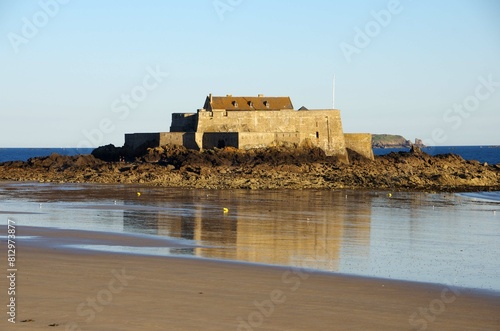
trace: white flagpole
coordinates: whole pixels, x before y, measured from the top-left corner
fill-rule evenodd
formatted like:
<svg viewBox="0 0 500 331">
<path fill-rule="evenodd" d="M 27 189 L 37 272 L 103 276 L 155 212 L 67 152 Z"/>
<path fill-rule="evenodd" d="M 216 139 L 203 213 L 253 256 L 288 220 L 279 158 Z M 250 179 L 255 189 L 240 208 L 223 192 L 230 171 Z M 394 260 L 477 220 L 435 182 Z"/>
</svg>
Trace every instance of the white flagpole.
<svg viewBox="0 0 500 331">
<path fill-rule="evenodd" d="M 335 109 L 335 73 L 333 76 L 333 84 L 332 89 L 333 87 L 332 94 L 332 108 Z"/>
</svg>

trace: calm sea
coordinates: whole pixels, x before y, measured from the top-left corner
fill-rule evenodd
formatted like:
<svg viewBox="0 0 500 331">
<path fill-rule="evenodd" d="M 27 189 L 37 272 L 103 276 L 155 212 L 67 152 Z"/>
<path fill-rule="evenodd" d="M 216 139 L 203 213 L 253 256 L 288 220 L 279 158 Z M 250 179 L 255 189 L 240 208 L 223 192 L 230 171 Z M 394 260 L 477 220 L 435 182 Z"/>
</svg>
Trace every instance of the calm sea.
<svg viewBox="0 0 500 331">
<path fill-rule="evenodd" d="M 27 161 L 29 158 L 36 157 L 50 156 L 53 152 L 62 155 L 72 156 L 82 154 L 90 154 L 93 149 L 91 148 L 80 148 L 82 149 L 74 148 L 0 148 L 0 162 L 13 161 Z"/>
<path fill-rule="evenodd" d="M 500 164 L 500 146 L 449 146 L 447 147 L 429 147 L 423 148 L 423 151 L 431 155 L 444 154 L 450 153 L 457 154 L 468 160 L 476 160 L 482 162 L 480 163 L 486 162 L 489 164 Z M 0 162 L 13 161 L 25 161 L 32 157 L 43 156 L 48 156 L 52 153 L 56 153 L 69 156 L 81 154 L 90 154 L 93 149 L 88 148 L 84 149 L 70 148 L 0 148 Z M 409 149 L 401 148 L 399 149 L 374 149 L 375 155 L 384 155 L 391 152 L 408 151 Z"/>
<path fill-rule="evenodd" d="M 127 185 L 105 185 L 34 183 L 0 183 L 0 217 L 12 219 L 19 225 L 78 230 L 111 232 L 167 239 L 176 243 L 186 243 L 185 248 L 176 248 L 171 245 L 156 247 L 129 245 L 126 240 L 120 247 L 98 239 L 83 242 L 67 235 L 62 242 L 43 237 L 21 238 L 21 245 L 29 240 L 59 249 L 63 247 L 131 254 L 156 255 L 177 255 L 182 257 L 236 261 L 261 264 L 299 267 L 327 272 L 445 284 L 500 292 L 500 192 L 464 194 L 435 194 L 415 192 L 388 192 L 337 190 L 291 190 L 269 191 L 229 190 L 188 190 Z M 139 198 L 136 193 L 139 189 L 142 193 Z"/>
<path fill-rule="evenodd" d="M 421 148 L 424 152 L 431 155 L 446 154 L 455 154 L 459 155 L 466 160 L 476 160 L 482 163 L 486 162 L 489 164 L 500 164 L 500 146 L 438 146 L 436 147 L 429 147 Z M 388 154 L 392 152 L 409 151 L 409 148 L 387 148 L 383 149 L 377 148 L 373 150 L 375 155 L 383 155 Z"/>
</svg>

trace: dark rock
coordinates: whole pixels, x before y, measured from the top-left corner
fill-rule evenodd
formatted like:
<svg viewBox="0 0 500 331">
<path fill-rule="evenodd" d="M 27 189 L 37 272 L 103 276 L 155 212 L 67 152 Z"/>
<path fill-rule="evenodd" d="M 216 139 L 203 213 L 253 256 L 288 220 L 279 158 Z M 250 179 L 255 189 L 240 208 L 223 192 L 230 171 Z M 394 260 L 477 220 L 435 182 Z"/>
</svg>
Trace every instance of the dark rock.
<svg viewBox="0 0 500 331">
<path fill-rule="evenodd" d="M 110 144 L 108 145 L 99 147 L 93 150 L 91 154 L 96 158 L 107 162 L 117 162 L 121 160 L 125 157 L 125 151 L 121 148 L 115 147 L 114 145 Z"/>
<path fill-rule="evenodd" d="M 420 155 L 424 153 L 423 152 L 419 146 L 413 145 L 412 144 L 410 151 L 411 154 L 416 154 Z"/>
<path fill-rule="evenodd" d="M 347 149 L 348 157 L 350 162 L 372 162 L 372 160 L 362 155 L 355 151 L 348 148 Z"/>
<path fill-rule="evenodd" d="M 160 186 L 197 188 L 228 189 L 242 188 L 249 189 L 277 189 L 281 188 L 300 189 L 304 188 L 321 189 L 337 189 L 346 188 L 419 190 L 428 191 L 462 191 L 483 189 L 500 190 L 500 165 L 486 167 L 479 162 L 467 161 L 456 155 L 449 154 L 432 157 L 415 147 L 409 152 L 393 153 L 383 156 L 378 156 L 372 161 L 365 160 L 350 151 L 351 164 L 345 164 L 333 157 L 326 156 L 319 148 L 278 146 L 245 151 L 229 148 L 209 150 L 200 152 L 173 145 L 149 149 L 130 163 L 115 163 L 123 156 L 124 150 L 108 144 L 95 150 L 92 155 L 82 155 L 71 157 L 54 154 L 48 157 L 33 158 L 25 162 L 12 162 L 0 163 L 0 180 L 33 180 L 44 182 L 141 183 Z"/>
<path fill-rule="evenodd" d="M 75 162 L 74 160 L 74 165 L 78 167 L 93 167 L 97 165 L 102 164 L 102 161 L 97 159 L 92 155 L 80 155 L 78 156 L 77 156 Z"/>
</svg>

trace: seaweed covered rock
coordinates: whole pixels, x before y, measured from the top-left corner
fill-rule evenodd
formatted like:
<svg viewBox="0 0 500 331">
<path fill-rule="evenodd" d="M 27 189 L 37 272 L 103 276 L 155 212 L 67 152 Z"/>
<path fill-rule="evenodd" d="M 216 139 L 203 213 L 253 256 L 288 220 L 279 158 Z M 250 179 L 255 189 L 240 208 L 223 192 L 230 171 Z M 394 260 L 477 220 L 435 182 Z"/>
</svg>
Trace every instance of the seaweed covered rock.
<svg viewBox="0 0 500 331">
<path fill-rule="evenodd" d="M 12 162 L 0 163 L 0 180 L 27 180 L 67 182 L 118 183 L 135 183 L 173 187 L 216 189 L 308 189 L 378 189 L 433 191 L 451 191 L 500 190 L 500 166 L 482 164 L 476 161 L 467 161 L 459 156 L 451 154 L 431 156 L 414 147 L 410 152 L 391 153 L 368 161 L 350 152 L 351 164 L 346 164 L 337 158 L 328 156 L 320 149 L 308 146 L 301 147 L 279 146 L 248 150 L 240 150 L 230 147 L 203 151 L 189 150 L 184 147 L 173 145 L 147 149 L 143 155 L 124 159 L 124 149 L 108 145 L 95 149 L 91 155 L 65 156 L 54 154 L 47 157 L 32 158 L 25 162 Z"/>
<path fill-rule="evenodd" d="M 93 150 L 91 154 L 98 159 L 108 162 L 117 162 L 121 160 L 125 157 L 125 152 L 122 147 L 116 147 L 112 144 L 107 145 L 99 147 Z"/>
</svg>

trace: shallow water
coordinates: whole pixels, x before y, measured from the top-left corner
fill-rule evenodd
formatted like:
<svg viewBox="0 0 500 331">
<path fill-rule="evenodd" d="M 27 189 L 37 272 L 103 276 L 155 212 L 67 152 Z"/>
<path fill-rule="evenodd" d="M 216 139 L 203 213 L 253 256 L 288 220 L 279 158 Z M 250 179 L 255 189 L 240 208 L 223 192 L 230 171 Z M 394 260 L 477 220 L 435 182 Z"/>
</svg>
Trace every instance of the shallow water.
<svg viewBox="0 0 500 331">
<path fill-rule="evenodd" d="M 14 218 L 18 225 L 22 225 L 154 235 L 178 239 L 194 247 L 187 249 L 93 245 L 89 246 L 71 246 L 89 249 L 151 255 L 175 255 L 305 267 L 324 271 L 437 283 L 500 291 L 500 202 L 487 195 L 437 194 L 393 192 L 391 197 L 387 192 L 359 191 L 250 191 L 242 190 L 220 191 L 171 189 L 112 185 L 99 185 L 4 183 L 0 185 L 0 218 Z"/>
</svg>

